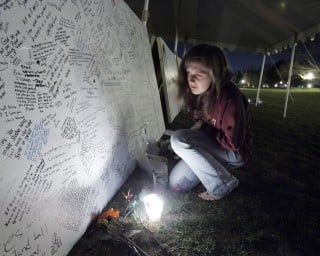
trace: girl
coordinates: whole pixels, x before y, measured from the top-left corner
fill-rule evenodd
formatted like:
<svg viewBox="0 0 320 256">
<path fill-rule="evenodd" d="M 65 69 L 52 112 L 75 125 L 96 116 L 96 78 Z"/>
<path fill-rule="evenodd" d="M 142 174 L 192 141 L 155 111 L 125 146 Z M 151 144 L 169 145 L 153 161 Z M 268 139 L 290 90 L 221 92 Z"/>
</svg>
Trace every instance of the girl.
<svg viewBox="0 0 320 256">
<path fill-rule="evenodd" d="M 250 155 L 251 137 L 248 114 L 248 100 L 231 80 L 231 75 L 223 52 L 219 47 L 202 44 L 193 47 L 186 53 L 181 62 L 178 73 L 178 87 L 179 97 L 184 99 L 188 112 L 196 123 L 189 129 L 176 130 L 171 137 L 171 145 L 174 151 L 181 159 L 172 170 L 169 177 L 169 184 L 172 189 L 180 191 L 189 191 L 201 182 L 207 191 L 199 194 L 200 199 L 212 201 L 222 199 L 238 186 L 239 182 L 228 170 L 242 166 Z"/>
</svg>

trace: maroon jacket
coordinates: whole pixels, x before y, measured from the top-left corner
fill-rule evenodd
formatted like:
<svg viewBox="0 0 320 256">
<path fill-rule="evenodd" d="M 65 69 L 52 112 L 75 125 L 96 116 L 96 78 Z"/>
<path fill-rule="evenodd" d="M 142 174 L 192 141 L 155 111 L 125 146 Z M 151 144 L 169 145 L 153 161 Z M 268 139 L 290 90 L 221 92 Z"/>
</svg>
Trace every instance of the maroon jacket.
<svg viewBox="0 0 320 256">
<path fill-rule="evenodd" d="M 248 100 L 239 89 L 232 81 L 228 81 L 223 85 L 219 96 L 209 112 L 209 117 L 204 120 L 201 130 L 205 132 L 208 136 L 216 140 L 219 145 L 223 148 L 234 151 L 240 151 L 241 154 L 245 162 L 251 154 L 251 139 L 250 120 L 248 108 Z"/>
</svg>

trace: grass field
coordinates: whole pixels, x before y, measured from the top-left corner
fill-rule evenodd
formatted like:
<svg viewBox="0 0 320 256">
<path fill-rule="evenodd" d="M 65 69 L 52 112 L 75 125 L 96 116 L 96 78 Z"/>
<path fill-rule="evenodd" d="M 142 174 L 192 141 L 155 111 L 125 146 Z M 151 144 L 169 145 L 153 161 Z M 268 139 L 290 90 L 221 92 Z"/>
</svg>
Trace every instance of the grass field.
<svg viewBox="0 0 320 256">
<path fill-rule="evenodd" d="M 320 254 L 320 159 L 320 90 L 292 90 L 289 99 L 286 119 L 283 116 L 284 104 L 286 91 L 266 89 L 259 92 L 263 103 L 257 106 L 251 105 L 253 141 L 253 156 L 247 165 L 231 172 L 241 181 L 239 187 L 225 199 L 215 202 L 200 201 L 196 195 L 204 190 L 201 184 L 189 193 L 181 194 L 163 190 L 162 195 L 165 199 L 164 213 L 160 222 L 153 224 L 140 217 L 143 215 L 139 201 L 134 205 L 125 201 L 122 195 L 131 187 L 133 193 L 138 194 L 142 187 L 148 186 L 153 183 L 142 171 L 136 170 L 122 187 L 107 206 L 121 210 L 121 218 L 111 220 L 100 226 L 92 225 L 83 237 L 75 246 L 69 255 L 115 255 L 119 256 L 134 255 L 210 256 L 215 255 L 302 255 L 311 256 Z M 190 121 L 182 112 L 169 128 L 173 130 L 190 126 Z M 250 98 L 255 98 L 256 90 L 242 90 Z M 168 151 L 169 163 L 176 161 L 172 152 Z M 161 142 L 165 149 L 167 144 L 165 137 Z"/>
</svg>

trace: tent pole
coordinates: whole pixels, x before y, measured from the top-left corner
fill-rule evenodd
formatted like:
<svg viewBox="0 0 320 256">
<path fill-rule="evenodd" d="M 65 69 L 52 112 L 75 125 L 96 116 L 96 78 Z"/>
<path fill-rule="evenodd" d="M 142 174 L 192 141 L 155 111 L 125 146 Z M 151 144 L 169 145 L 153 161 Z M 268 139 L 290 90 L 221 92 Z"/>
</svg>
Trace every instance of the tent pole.
<svg viewBox="0 0 320 256">
<path fill-rule="evenodd" d="M 177 5 L 175 5 L 175 39 L 174 50 L 175 58 L 177 67 L 178 69 L 178 49 L 179 33 L 179 29 L 181 6 L 181 0 L 178 0 Z M 174 3 L 176 3 L 175 1 Z"/>
<path fill-rule="evenodd" d="M 289 72 L 288 80 L 287 85 L 287 90 L 286 94 L 285 105 L 284 109 L 283 118 L 287 117 L 286 116 L 287 110 L 288 99 L 290 91 L 291 78 L 292 74 L 293 65 L 295 52 L 296 45 L 295 41 L 293 44 L 291 56 Z"/>
<path fill-rule="evenodd" d="M 187 50 L 187 46 L 188 38 L 187 33 L 184 38 L 183 47 L 183 51 L 182 56 L 184 56 Z"/>
<path fill-rule="evenodd" d="M 175 40 L 174 51 L 176 63 L 177 69 L 179 65 L 178 62 L 178 29 L 176 25 L 176 31 Z"/>
<path fill-rule="evenodd" d="M 174 50 L 175 55 L 176 59 L 177 57 L 178 53 L 177 55 L 178 49 L 178 28 L 176 27 L 175 39 Z"/>
<path fill-rule="evenodd" d="M 262 81 L 264 69 L 265 65 L 266 55 L 264 52 L 262 63 L 261 71 L 260 75 L 258 88 L 257 92 L 255 105 L 257 106 L 258 104 L 260 93 L 260 92 Z"/>
<path fill-rule="evenodd" d="M 145 0 L 144 3 L 144 8 L 142 12 L 142 21 L 145 26 L 147 25 L 148 18 L 149 16 L 148 5 L 149 7 L 149 0 Z"/>
</svg>

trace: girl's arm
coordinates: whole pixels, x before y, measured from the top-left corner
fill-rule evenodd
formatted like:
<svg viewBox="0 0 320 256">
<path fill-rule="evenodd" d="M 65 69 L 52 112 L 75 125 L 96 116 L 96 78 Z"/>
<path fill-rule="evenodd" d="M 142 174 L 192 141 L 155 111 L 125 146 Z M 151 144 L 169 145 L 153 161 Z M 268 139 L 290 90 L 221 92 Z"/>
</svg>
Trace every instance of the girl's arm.
<svg viewBox="0 0 320 256">
<path fill-rule="evenodd" d="M 192 127 L 189 129 L 194 130 L 199 130 L 201 127 L 203 123 L 203 121 L 201 120 L 197 120 L 199 121 L 196 121 Z"/>
</svg>

